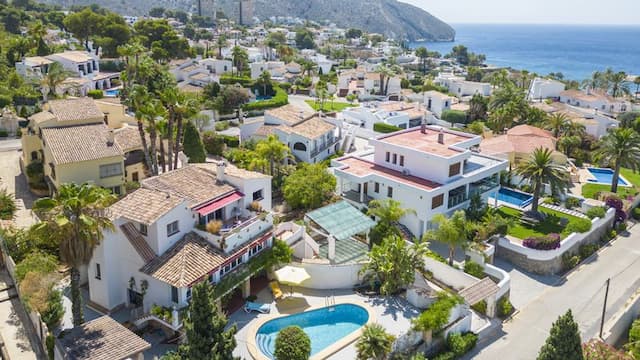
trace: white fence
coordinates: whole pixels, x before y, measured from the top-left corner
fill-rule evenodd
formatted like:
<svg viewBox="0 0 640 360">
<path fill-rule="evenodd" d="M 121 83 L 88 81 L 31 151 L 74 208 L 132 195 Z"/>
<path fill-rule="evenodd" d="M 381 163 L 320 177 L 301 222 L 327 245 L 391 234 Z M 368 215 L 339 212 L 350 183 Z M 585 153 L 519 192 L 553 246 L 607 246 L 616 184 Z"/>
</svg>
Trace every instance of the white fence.
<svg viewBox="0 0 640 360">
<path fill-rule="evenodd" d="M 491 264 L 486 263 L 484 266 L 484 270 L 486 274 L 499 280 L 499 282 L 497 285 L 499 289 L 496 295 L 496 298 L 499 299 L 509 292 L 510 288 L 510 280 L 511 282 L 510 276 L 507 272 Z"/>
<path fill-rule="evenodd" d="M 440 262 L 434 259 L 426 257 L 425 260 L 425 269 L 432 273 L 434 279 L 452 288 L 457 291 L 459 291 L 474 284 L 480 280 L 462 271 Z"/>
<path fill-rule="evenodd" d="M 330 289 L 350 289 L 362 282 L 362 278 L 359 273 L 363 266 L 363 263 L 358 263 L 335 265 L 331 265 L 328 260 L 305 259 L 300 263 L 293 263 L 292 265 L 304 268 L 311 277 L 300 285 L 306 288 L 323 290 Z"/>
</svg>

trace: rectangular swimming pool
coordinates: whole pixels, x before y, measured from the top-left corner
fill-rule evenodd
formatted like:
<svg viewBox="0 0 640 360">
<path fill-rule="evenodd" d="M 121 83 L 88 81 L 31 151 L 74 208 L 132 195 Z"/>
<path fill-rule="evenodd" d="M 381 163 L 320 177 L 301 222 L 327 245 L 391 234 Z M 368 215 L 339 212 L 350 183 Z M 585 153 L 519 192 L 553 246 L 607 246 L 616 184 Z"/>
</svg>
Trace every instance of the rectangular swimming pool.
<svg viewBox="0 0 640 360">
<path fill-rule="evenodd" d="M 522 192 L 507 188 L 500 188 L 498 192 L 498 196 L 497 200 L 511 204 L 517 206 L 521 208 L 526 206 L 530 204 L 534 197 L 530 194 Z M 490 197 L 494 198 L 493 195 Z"/>
<path fill-rule="evenodd" d="M 588 172 L 596 179 L 588 179 L 587 181 L 589 182 L 602 184 L 611 185 L 613 178 L 614 170 L 610 169 L 602 168 L 587 168 Z M 629 186 L 629 183 L 621 176 L 619 176 L 618 185 L 623 186 Z"/>
</svg>

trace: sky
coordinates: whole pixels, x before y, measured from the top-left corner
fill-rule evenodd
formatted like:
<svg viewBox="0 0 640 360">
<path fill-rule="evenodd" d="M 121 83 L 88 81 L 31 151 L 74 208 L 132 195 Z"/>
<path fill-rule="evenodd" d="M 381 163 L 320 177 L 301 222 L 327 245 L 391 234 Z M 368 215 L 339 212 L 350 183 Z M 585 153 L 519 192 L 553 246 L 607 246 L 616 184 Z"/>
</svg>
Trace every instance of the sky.
<svg viewBox="0 0 640 360">
<path fill-rule="evenodd" d="M 399 0 L 425 9 L 433 15 L 448 23 L 518 23 L 541 24 L 601 24 L 624 25 L 640 25 L 640 0 L 521 0 Z"/>
</svg>

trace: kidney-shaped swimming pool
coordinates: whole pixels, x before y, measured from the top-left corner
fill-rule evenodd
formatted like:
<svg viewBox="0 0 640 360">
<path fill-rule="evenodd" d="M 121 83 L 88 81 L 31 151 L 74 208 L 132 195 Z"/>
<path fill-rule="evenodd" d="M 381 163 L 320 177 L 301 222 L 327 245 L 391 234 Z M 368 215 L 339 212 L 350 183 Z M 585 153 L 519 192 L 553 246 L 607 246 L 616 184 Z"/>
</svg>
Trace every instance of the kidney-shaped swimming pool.
<svg viewBox="0 0 640 360">
<path fill-rule="evenodd" d="M 282 329 L 293 325 L 301 327 L 311 340 L 311 353 L 312 357 L 332 346 L 337 342 L 344 339 L 350 334 L 359 329 L 369 321 L 369 312 L 364 307 L 353 304 L 339 304 L 332 306 L 326 307 L 277 318 L 267 321 L 258 328 L 255 339 L 256 345 L 263 355 L 270 359 L 274 359 L 275 342 L 278 332 Z"/>
</svg>

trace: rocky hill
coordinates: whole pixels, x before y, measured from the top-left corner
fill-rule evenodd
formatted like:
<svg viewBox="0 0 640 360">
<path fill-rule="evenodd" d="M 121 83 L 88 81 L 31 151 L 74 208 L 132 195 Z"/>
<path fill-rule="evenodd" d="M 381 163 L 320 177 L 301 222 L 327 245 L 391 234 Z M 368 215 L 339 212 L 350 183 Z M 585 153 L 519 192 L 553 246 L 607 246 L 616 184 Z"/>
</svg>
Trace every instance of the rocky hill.
<svg viewBox="0 0 640 360">
<path fill-rule="evenodd" d="M 266 19 L 272 16 L 289 16 L 318 21 L 327 20 L 341 27 L 347 28 L 352 27 L 376 33 L 381 33 L 394 38 L 404 38 L 412 40 L 452 41 L 456 34 L 452 27 L 425 11 L 415 6 L 393 0 L 254 0 L 254 15 L 261 19 Z M 151 7 L 177 8 L 187 11 L 195 11 L 196 0 L 100 0 L 100 5 L 125 15 L 145 15 Z M 238 0 L 217 0 L 217 6 L 230 16 L 238 13 Z M 56 3 L 64 6 L 75 5 L 88 5 L 97 2 L 93 0 L 41 0 L 48 3 Z"/>
</svg>

